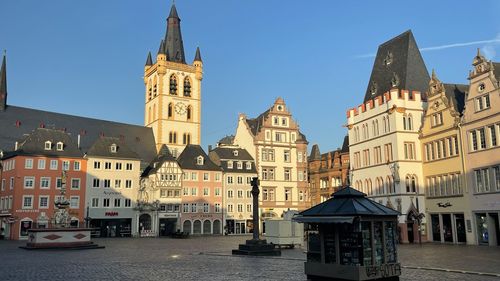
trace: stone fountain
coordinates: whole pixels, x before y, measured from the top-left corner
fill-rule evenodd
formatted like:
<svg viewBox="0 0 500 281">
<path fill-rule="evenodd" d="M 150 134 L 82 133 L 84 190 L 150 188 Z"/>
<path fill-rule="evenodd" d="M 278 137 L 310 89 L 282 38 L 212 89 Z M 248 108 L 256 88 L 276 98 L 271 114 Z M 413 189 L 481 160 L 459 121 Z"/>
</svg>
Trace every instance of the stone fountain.
<svg viewBox="0 0 500 281">
<path fill-rule="evenodd" d="M 66 196 L 66 171 L 63 171 L 62 178 L 62 185 L 58 199 L 54 201 L 55 208 L 52 227 L 46 228 L 33 228 L 28 230 L 28 241 L 26 245 L 19 248 L 31 250 L 36 249 L 93 249 L 104 248 L 104 246 L 99 246 L 91 241 L 91 228 L 78 228 L 70 227 L 69 221 L 70 217 L 68 210 L 70 203 Z"/>
</svg>

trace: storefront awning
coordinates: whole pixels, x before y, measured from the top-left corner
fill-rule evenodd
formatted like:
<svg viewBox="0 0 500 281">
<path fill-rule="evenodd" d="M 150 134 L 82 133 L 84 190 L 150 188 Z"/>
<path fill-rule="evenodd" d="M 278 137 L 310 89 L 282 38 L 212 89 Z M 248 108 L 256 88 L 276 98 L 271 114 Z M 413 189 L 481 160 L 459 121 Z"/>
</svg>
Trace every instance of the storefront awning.
<svg viewBox="0 0 500 281">
<path fill-rule="evenodd" d="M 355 217 L 353 216 L 296 216 L 291 219 L 293 220 L 302 223 L 321 223 L 325 224 L 344 223 L 350 223 L 352 224 Z"/>
</svg>

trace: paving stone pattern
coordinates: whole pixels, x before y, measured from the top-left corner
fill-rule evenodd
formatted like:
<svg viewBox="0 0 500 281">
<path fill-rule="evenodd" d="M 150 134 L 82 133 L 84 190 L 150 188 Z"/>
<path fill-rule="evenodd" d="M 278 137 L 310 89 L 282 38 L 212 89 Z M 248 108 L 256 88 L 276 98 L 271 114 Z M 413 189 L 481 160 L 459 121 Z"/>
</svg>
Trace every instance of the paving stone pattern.
<svg viewBox="0 0 500 281">
<path fill-rule="evenodd" d="M 230 251 L 249 237 L 245 236 L 232 237 L 203 237 L 184 239 L 157 239 L 153 238 L 139 239 L 126 238 L 106 239 L 94 239 L 98 244 L 106 246 L 106 249 L 65 251 L 57 250 L 28 251 L 17 248 L 25 242 L 13 241 L 0 241 L 0 281 L 15 280 L 150 280 L 285 280 L 290 281 L 307 279 L 303 272 L 304 249 L 283 250 L 282 257 L 274 258 L 236 257 L 230 255 Z M 403 265 L 466 270 L 480 272 L 492 272 L 500 274 L 500 248 L 468 246 L 436 245 L 430 244 L 421 247 L 417 245 L 400 245 L 400 259 Z M 483 276 L 475 274 L 452 273 L 434 270 L 403 268 L 401 280 L 465 280 L 469 281 L 484 280 L 500 280 L 500 277 Z"/>
</svg>

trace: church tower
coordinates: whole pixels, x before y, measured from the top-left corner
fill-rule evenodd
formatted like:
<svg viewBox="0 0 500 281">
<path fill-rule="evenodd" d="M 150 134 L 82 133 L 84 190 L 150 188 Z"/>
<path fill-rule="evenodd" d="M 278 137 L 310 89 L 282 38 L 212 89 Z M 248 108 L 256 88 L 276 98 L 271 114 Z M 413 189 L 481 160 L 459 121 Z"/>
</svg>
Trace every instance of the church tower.
<svg viewBox="0 0 500 281">
<path fill-rule="evenodd" d="M 201 145 L 201 85 L 203 65 L 199 48 L 196 49 L 194 60 L 192 64 L 186 64 L 179 17 L 174 3 L 167 19 L 167 29 L 165 38 L 161 40 L 155 62 L 149 52 L 146 62 L 144 72 L 145 94 L 145 112 L 144 125 L 153 129 L 157 150 L 165 143 L 175 157 L 179 155 L 187 144 Z"/>
</svg>

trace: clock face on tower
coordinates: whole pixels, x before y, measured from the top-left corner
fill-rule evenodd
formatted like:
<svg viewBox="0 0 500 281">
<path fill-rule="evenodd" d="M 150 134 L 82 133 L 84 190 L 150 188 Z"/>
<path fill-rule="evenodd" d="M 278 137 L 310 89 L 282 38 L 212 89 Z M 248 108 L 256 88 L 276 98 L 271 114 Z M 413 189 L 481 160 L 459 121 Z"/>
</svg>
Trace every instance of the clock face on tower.
<svg viewBox="0 0 500 281">
<path fill-rule="evenodd" d="M 184 115 L 186 112 L 186 108 L 187 108 L 185 104 L 181 102 L 177 102 L 175 106 L 175 110 L 177 114 Z"/>
</svg>

